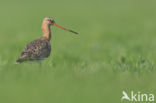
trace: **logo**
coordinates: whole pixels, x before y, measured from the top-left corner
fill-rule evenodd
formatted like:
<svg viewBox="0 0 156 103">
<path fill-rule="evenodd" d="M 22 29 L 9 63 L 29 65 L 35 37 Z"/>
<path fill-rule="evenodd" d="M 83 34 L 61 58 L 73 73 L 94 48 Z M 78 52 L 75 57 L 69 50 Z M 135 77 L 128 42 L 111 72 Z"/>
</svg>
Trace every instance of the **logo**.
<svg viewBox="0 0 156 103">
<path fill-rule="evenodd" d="M 154 94 L 149 94 L 138 92 L 131 91 L 129 96 L 124 90 L 122 93 L 123 95 L 121 99 L 121 101 L 125 100 L 130 101 L 132 101 L 137 102 L 135 101 L 141 102 L 139 101 L 146 102 L 153 102 L 154 100 Z"/>
</svg>

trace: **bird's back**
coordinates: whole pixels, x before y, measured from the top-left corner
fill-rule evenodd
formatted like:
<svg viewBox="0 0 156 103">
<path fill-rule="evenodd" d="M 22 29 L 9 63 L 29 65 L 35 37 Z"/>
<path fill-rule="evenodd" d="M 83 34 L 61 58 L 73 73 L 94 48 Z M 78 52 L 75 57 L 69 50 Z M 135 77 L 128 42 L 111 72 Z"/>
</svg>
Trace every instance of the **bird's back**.
<svg viewBox="0 0 156 103">
<path fill-rule="evenodd" d="M 26 61 L 41 60 L 48 57 L 50 54 L 51 50 L 51 46 L 49 41 L 42 37 L 38 39 L 31 42 L 25 47 L 17 61 L 17 62 L 21 63 L 20 62 Z"/>
</svg>

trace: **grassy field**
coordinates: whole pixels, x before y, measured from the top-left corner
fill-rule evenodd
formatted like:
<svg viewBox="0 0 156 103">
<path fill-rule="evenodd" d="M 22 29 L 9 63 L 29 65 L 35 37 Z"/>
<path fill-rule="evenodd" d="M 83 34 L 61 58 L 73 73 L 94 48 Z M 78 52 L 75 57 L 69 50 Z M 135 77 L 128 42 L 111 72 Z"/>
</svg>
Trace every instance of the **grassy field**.
<svg viewBox="0 0 156 103">
<path fill-rule="evenodd" d="M 1 0 L 0 3 L 0 68 L 0 103 L 121 103 L 122 92 L 124 90 L 128 92 L 132 91 L 146 93 L 151 93 L 156 94 L 156 25 L 156 1 L 152 0 L 91 0 L 67 0 L 63 1 L 55 0 L 35 0 L 37 1 L 27 0 L 23 1 L 17 0 L 13 0 L 9 2 Z M 52 53 L 50 57 L 44 61 L 41 68 L 37 63 L 30 64 L 32 63 L 14 64 L 26 44 L 42 35 L 41 27 L 42 19 L 47 16 L 53 17 L 57 23 L 65 27 L 70 28 L 80 33 L 78 35 L 74 35 L 71 33 L 67 32 L 55 27 L 52 27 L 52 38 L 51 42 L 52 46 Z M 127 103 L 124 100 L 122 103 Z"/>
</svg>

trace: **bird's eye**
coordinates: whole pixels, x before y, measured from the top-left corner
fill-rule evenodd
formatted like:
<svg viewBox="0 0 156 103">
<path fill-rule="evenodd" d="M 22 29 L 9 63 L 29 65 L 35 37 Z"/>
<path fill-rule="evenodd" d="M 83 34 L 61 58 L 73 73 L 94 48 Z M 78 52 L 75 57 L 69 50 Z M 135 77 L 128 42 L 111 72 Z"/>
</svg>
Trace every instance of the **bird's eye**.
<svg viewBox="0 0 156 103">
<path fill-rule="evenodd" d="M 51 23 L 54 23 L 56 21 L 52 20 L 51 19 Z"/>
</svg>

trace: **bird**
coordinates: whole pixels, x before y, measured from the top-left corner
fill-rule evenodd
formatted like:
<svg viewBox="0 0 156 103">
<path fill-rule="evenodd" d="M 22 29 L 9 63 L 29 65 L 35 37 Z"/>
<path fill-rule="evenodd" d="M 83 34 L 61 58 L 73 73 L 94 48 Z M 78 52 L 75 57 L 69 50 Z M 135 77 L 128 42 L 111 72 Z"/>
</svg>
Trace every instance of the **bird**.
<svg viewBox="0 0 156 103">
<path fill-rule="evenodd" d="M 16 61 L 17 64 L 22 63 L 28 61 L 40 61 L 40 62 L 46 58 L 48 58 L 50 56 L 51 50 L 51 42 L 50 44 L 51 36 L 51 28 L 49 27 L 54 26 L 55 26 L 65 30 L 71 32 L 75 34 L 79 34 L 78 33 L 72 30 L 66 28 L 60 25 L 56 24 L 56 23 L 53 18 L 49 17 L 47 17 L 43 19 L 42 25 L 41 27 L 43 35 L 39 38 L 31 42 L 25 46 L 25 47 Z"/>
</svg>

